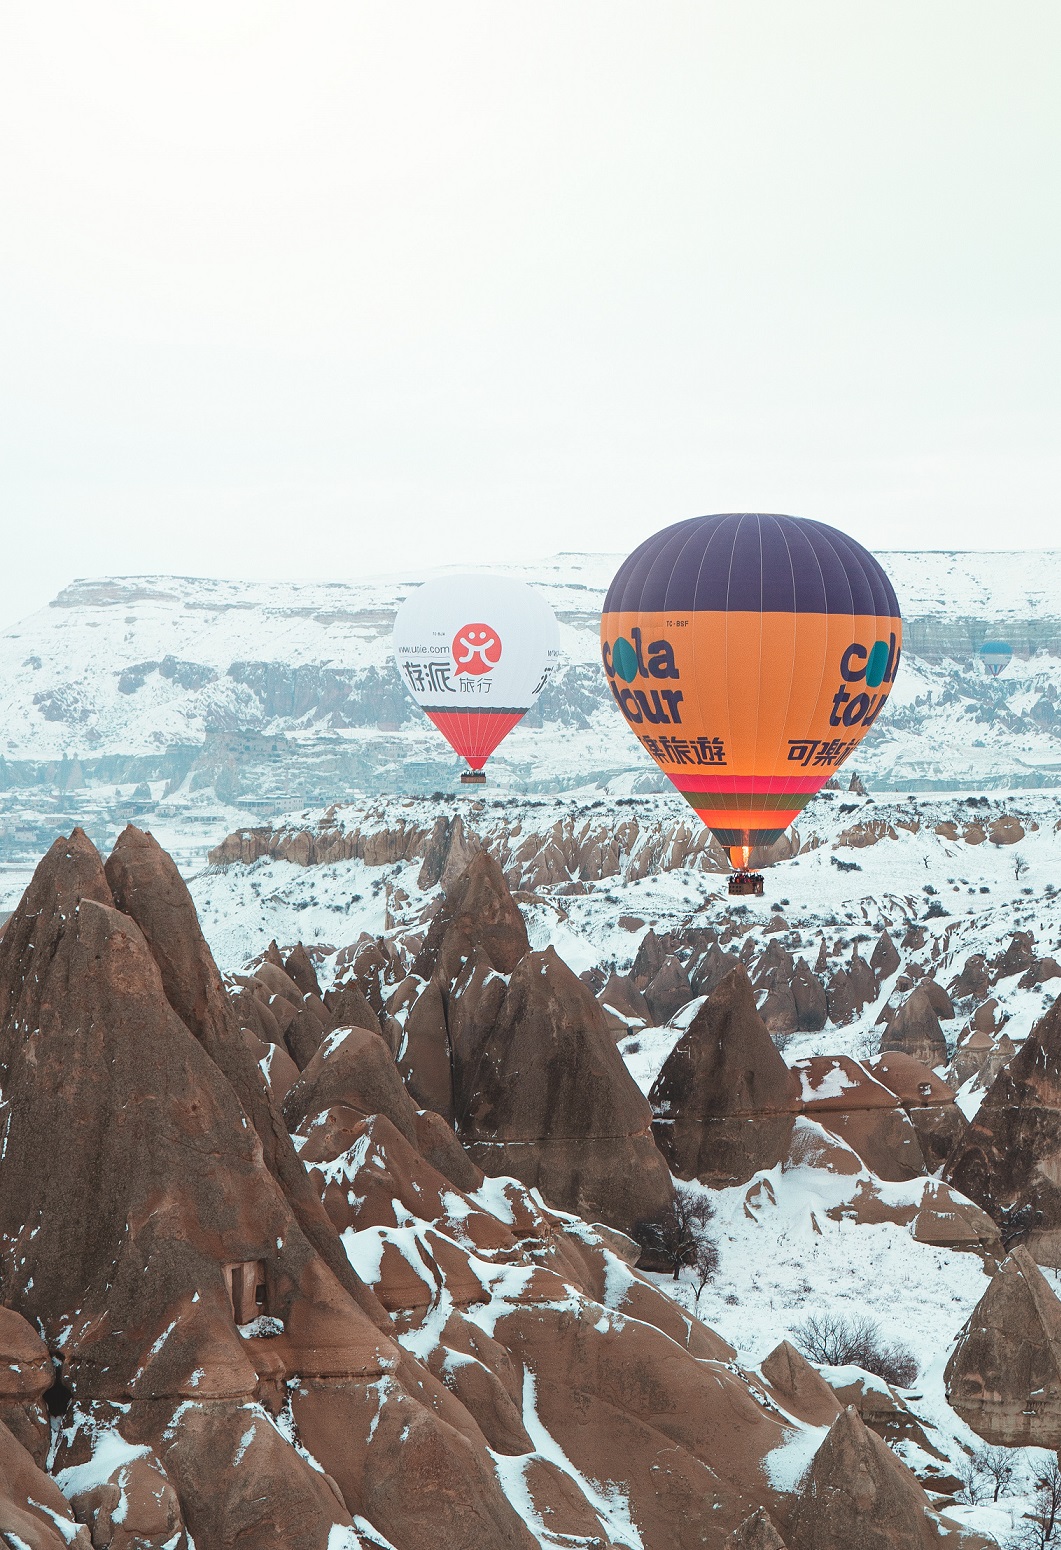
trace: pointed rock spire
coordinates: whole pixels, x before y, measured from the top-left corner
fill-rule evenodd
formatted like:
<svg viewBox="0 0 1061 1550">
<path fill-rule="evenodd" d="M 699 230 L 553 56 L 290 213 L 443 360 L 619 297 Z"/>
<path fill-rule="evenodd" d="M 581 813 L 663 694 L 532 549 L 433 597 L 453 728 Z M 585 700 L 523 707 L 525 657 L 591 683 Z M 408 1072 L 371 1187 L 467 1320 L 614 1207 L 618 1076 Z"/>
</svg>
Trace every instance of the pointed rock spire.
<svg viewBox="0 0 1061 1550">
<path fill-rule="evenodd" d="M 1061 1303 L 1026 1249 L 1018 1247 L 1005 1259 L 963 1329 L 944 1373 L 948 1400 L 960 1416 L 989 1442 L 1006 1446 L 1061 1447 Z"/>
<path fill-rule="evenodd" d="M 1056 1181 L 1061 1175 L 1061 1001 L 1059 997 L 996 1078 L 945 1172 L 949 1181 L 997 1220 L 1021 1231 L 1037 1259 L 1046 1264 L 1061 1264 L 1061 1186 Z"/>
<path fill-rule="evenodd" d="M 313 963 L 302 942 L 298 942 L 284 964 L 284 970 L 304 996 L 315 996 L 319 998 L 321 994 L 320 987 Z"/>
<path fill-rule="evenodd" d="M 467 1105 L 462 1131 L 474 1161 L 489 1174 L 511 1173 L 561 1207 L 630 1232 L 639 1222 L 660 1216 L 672 1199 L 671 1180 L 651 1138 L 651 1111 L 622 1062 L 602 1010 L 587 988 L 551 949 L 527 953 L 514 968 L 494 1025 L 475 1064 L 466 1074 Z"/>
<path fill-rule="evenodd" d="M 794 1003 L 799 1031 L 816 1032 L 824 1028 L 828 1015 L 826 991 L 820 980 L 801 957 L 796 962 L 791 983 L 791 990 Z"/>
<path fill-rule="evenodd" d="M 838 1416 L 818 1450 L 803 1482 L 786 1537 L 792 1550 L 872 1550 L 934 1550 L 948 1542 L 956 1547 L 963 1542 L 960 1529 L 948 1534 L 948 1526 L 939 1518 L 915 1476 L 878 1435 L 866 1427 L 852 1406 Z"/>
<path fill-rule="evenodd" d="M 650 1092 L 656 1141 L 675 1174 L 726 1185 L 746 1181 L 760 1168 L 773 1166 L 784 1155 L 798 1105 L 798 1082 L 774 1046 L 756 1010 L 753 990 L 744 968 L 732 969 L 708 999 L 668 1057 Z"/>
<path fill-rule="evenodd" d="M 760 1507 L 726 1538 L 722 1550 L 786 1550 L 785 1544 L 764 1508 Z"/>
<path fill-rule="evenodd" d="M 881 1039 L 880 1050 L 882 1054 L 895 1051 L 909 1055 L 931 1069 L 947 1062 L 947 1045 L 929 994 L 922 984 L 917 984 L 885 1028 Z"/>
<path fill-rule="evenodd" d="M 493 966 L 502 973 L 510 973 L 530 947 L 525 924 L 499 865 L 487 851 L 481 851 L 447 892 L 444 903 L 432 920 L 426 939 L 412 966 L 414 975 L 426 980 L 435 975 L 441 985 L 449 987 L 457 976 L 464 961 L 471 957 L 476 947 L 482 948 Z"/>
<path fill-rule="evenodd" d="M 137 924 L 160 973 L 166 999 L 183 1024 L 230 1083 L 259 1137 L 266 1166 L 284 1189 L 303 1231 L 340 1283 L 383 1328 L 390 1327 L 386 1315 L 353 1270 L 270 1097 L 265 1082 L 241 1036 L 239 1021 L 202 933 L 191 896 L 173 861 L 152 836 L 129 825 L 119 836 L 105 869 L 117 906 Z"/>
<path fill-rule="evenodd" d="M 832 1389 L 819 1372 L 788 1340 L 784 1340 L 761 1362 L 760 1371 L 790 1414 L 811 1425 L 830 1425 L 843 1408 Z"/>
<path fill-rule="evenodd" d="M 870 957 L 870 965 L 880 980 L 888 978 L 897 971 L 901 963 L 901 958 L 888 930 L 884 928 L 875 944 Z"/>
</svg>

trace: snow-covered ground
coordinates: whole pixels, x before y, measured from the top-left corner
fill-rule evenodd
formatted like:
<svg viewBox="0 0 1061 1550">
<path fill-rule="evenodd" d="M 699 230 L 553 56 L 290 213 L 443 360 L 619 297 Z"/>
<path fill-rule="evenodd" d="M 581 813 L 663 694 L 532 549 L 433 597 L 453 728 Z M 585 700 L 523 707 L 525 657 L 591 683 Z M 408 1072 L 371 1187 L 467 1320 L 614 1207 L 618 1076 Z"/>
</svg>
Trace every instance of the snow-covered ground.
<svg viewBox="0 0 1061 1550">
<path fill-rule="evenodd" d="M 846 792 L 822 792 L 799 824 L 802 852 L 767 869 L 764 897 L 731 901 L 719 873 L 681 865 L 643 876 L 615 875 L 579 882 L 583 892 L 569 893 L 564 884 L 538 890 L 536 902 L 524 905 L 533 946 L 551 945 L 578 972 L 602 964 L 628 969 L 646 930 L 740 922 L 759 947 L 775 935 L 792 953 L 813 959 L 825 937 L 831 969 L 846 962 L 856 941 L 865 957 L 883 928 L 898 939 L 912 923 L 923 927 L 927 945 L 917 953 L 945 984 L 975 952 L 994 956 L 1016 930 L 1032 931 L 1040 957 L 1061 952 L 1061 802 L 1049 791 L 997 793 L 973 807 L 963 794 L 873 798 Z M 199 868 L 191 886 L 210 942 L 225 970 L 235 969 L 275 938 L 340 948 L 364 932 L 415 921 L 434 892 L 417 887 L 420 860 L 373 867 L 358 859 L 307 868 L 264 856 L 249 867 Z M 460 813 L 466 828 L 489 845 L 518 828 L 521 843 L 540 833 L 543 845 L 556 824 L 568 819 L 574 831 L 613 833 L 634 817 L 644 837 L 682 827 L 697 832 L 685 805 L 674 794 L 615 800 L 586 788 L 523 806 L 510 798 L 456 797 L 452 802 L 364 801 L 328 819 L 333 830 L 385 831 L 414 825 L 428 831 L 439 817 Z M 793 1036 L 786 1052 L 791 1058 L 838 1049 L 860 1055 L 892 984 L 884 983 L 879 1001 L 845 1029 Z M 1050 984 L 1022 991 L 1015 978 L 1001 984 L 1012 1037 L 1022 1037 L 1052 998 Z M 1016 818 L 1025 835 L 1014 843 L 969 843 L 935 831 L 952 825 L 960 835 L 972 823 L 988 830 L 1001 818 Z M 322 814 L 288 814 L 288 831 L 313 830 Z M 883 833 L 873 844 L 856 845 L 872 826 Z"/>
<path fill-rule="evenodd" d="M 609 834 L 636 818 L 642 845 L 696 821 L 631 739 L 599 685 L 596 618 L 618 557 L 567 555 L 511 571 L 542 587 L 559 616 L 570 675 L 542 725 L 522 725 L 506 742 L 489 788 L 431 799 L 420 794 L 449 784 L 453 769 L 412 707 L 388 700 L 390 616 L 418 575 L 350 583 L 265 586 L 162 577 L 77 584 L 47 609 L 0 636 L 0 918 L 13 907 L 49 838 L 80 821 L 102 846 L 132 817 L 178 857 L 218 964 L 230 973 L 258 955 L 271 940 L 317 946 L 325 984 L 337 951 L 361 935 L 412 928 L 436 891 L 419 887 L 420 859 L 375 866 L 358 859 L 306 867 L 264 856 L 250 865 L 210 866 L 206 852 L 243 824 L 314 831 L 325 800 L 351 799 L 331 827 L 388 831 L 460 814 L 467 829 L 495 847 L 518 823 L 522 841 L 546 841 L 557 825 Z M 914 955 L 945 986 L 974 954 L 996 957 L 1017 930 L 1034 934 L 1036 956 L 1061 955 L 1061 791 L 1061 644 L 1061 554 L 886 555 L 911 633 L 891 704 L 856 757 L 854 768 L 871 793 L 824 791 L 799 821 L 800 854 L 767 870 L 764 899 L 730 900 L 724 878 L 701 863 L 637 866 L 637 846 L 625 848 L 611 876 L 572 874 L 522 900 L 533 947 L 551 945 L 577 971 L 629 968 L 646 933 L 709 925 L 759 952 L 772 940 L 813 964 L 825 942 L 826 977 L 846 966 L 856 943 L 865 957 L 883 928 L 898 942 L 914 926 L 926 934 Z M 978 1443 L 944 1402 L 942 1371 L 956 1336 L 987 1284 L 979 1258 L 918 1243 L 906 1227 L 828 1218 L 840 1181 L 822 1170 L 797 1166 L 714 1196 L 721 1266 L 698 1308 L 751 1368 L 813 1312 L 867 1313 L 915 1355 L 921 1374 L 910 1404 L 955 1469 Z M 852 1022 L 787 1039 L 784 1056 L 875 1053 L 894 976 Z M 633 1031 L 619 1046 L 633 1076 L 645 1092 L 697 1006 L 688 1004 L 668 1027 Z M 1061 978 L 1027 988 L 1015 974 L 994 987 L 1008 1036 L 1020 1042 L 1061 989 Z M 1005 1503 L 962 1508 L 964 1520 L 1005 1544 L 1025 1503 L 1036 1459 L 1030 1452 Z M 999 681 L 986 680 L 974 654 L 984 635 L 1012 639 L 1018 654 Z M 687 1276 L 669 1289 L 691 1309 L 696 1296 Z M 307 781 L 317 794 L 314 809 L 301 809 Z M 962 1094 L 967 1113 L 983 1094 Z"/>
<path fill-rule="evenodd" d="M 719 873 L 682 865 L 637 878 L 632 856 L 622 856 L 618 874 L 581 883 L 581 892 L 546 886 L 522 903 L 533 947 L 552 945 L 577 972 L 598 966 L 628 969 L 645 934 L 694 925 L 741 926 L 732 948 L 751 939 L 757 953 L 773 939 L 812 964 L 825 940 L 829 973 L 848 962 L 854 943 L 866 957 L 884 927 L 898 943 L 911 925 L 923 928 L 926 942 L 915 953 L 945 986 L 975 953 L 996 957 L 1017 930 L 1032 932 L 1038 957 L 1061 953 L 1061 803 L 1048 791 L 1009 791 L 970 802 L 965 792 L 863 796 L 841 790 L 823 794 L 803 818 L 804 852 L 767 870 L 764 898 L 730 901 Z M 906 1399 L 940 1457 L 936 1471 L 961 1474 L 982 1444 L 945 1403 L 942 1373 L 957 1336 L 988 1284 L 980 1257 L 917 1242 L 909 1227 L 831 1219 L 827 1214 L 853 1182 L 812 1166 L 774 1169 L 743 1186 L 713 1193 L 721 1269 L 698 1300 L 689 1275 L 657 1281 L 734 1345 L 741 1364 L 753 1369 L 812 1314 L 867 1314 L 887 1341 L 910 1349 L 920 1375 Z M 358 860 L 306 867 L 264 857 L 251 865 L 204 869 L 191 883 L 205 929 L 221 964 L 230 970 L 261 951 L 271 937 L 338 948 L 365 932 L 409 929 L 436 891 L 417 887 L 420 860 L 375 867 Z M 500 795 L 452 802 L 364 801 L 328 818 L 332 829 L 360 831 L 432 824 L 441 813 L 461 812 L 465 827 L 495 845 L 514 823 L 545 838 L 563 816 L 577 831 L 637 819 L 642 834 L 687 820 L 678 798 L 664 795 L 619 800 L 587 788 L 523 807 Z M 1014 1542 L 1045 1456 L 1024 1449 L 1012 1483 L 999 1501 L 966 1502 L 947 1511 L 1003 1545 Z M 854 1022 L 785 1040 L 786 1060 L 822 1052 L 869 1056 L 879 1048 L 878 1015 L 895 987 L 893 975 Z M 667 1027 L 634 1030 L 619 1046 L 633 1076 L 645 1092 L 700 1003 L 694 1000 Z M 1019 1042 L 1061 989 L 1061 979 L 1023 990 L 1016 974 L 994 986 L 1008 1034 Z M 1015 843 L 966 843 L 961 834 L 1012 837 L 1014 818 L 1024 833 Z M 289 814 L 287 831 L 312 830 L 321 814 Z M 915 1468 L 931 1461 L 912 1442 L 898 1448 Z M 778 1470 L 799 1473 L 809 1455 L 777 1460 Z M 881 1187 L 914 1200 L 924 1183 Z M 962 1025 L 958 1019 L 943 1026 L 952 1042 Z M 852 844 L 872 833 L 881 835 L 873 844 Z"/>
</svg>

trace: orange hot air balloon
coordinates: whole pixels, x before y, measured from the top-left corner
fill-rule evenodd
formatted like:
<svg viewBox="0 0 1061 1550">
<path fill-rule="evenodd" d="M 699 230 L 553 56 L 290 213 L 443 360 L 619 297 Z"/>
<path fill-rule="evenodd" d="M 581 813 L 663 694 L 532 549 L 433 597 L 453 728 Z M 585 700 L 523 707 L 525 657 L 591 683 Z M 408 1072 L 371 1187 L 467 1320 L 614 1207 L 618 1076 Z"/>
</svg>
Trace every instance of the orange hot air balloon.
<svg viewBox="0 0 1061 1550">
<path fill-rule="evenodd" d="M 821 522 L 781 515 L 725 514 L 690 519 L 664 529 L 641 544 L 620 567 L 607 593 L 601 624 L 602 656 L 611 692 L 634 734 L 728 852 L 734 868 L 747 868 L 753 848 L 776 842 L 812 797 L 848 758 L 878 717 L 893 683 L 900 659 L 901 619 L 894 589 L 876 558 L 852 539 Z"/>
</svg>

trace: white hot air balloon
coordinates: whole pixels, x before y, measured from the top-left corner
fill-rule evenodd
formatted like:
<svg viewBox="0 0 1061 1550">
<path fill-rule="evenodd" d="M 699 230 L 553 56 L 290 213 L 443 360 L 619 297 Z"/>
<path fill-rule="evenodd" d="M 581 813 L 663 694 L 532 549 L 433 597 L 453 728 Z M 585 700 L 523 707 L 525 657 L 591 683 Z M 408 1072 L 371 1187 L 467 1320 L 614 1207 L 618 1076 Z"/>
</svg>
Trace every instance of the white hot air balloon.
<svg viewBox="0 0 1061 1550">
<path fill-rule="evenodd" d="M 554 613 L 539 593 L 521 581 L 498 575 L 474 573 L 440 577 L 420 585 L 403 603 L 396 614 L 393 637 L 394 656 L 405 685 L 424 712 L 471 769 L 461 780 L 481 783 L 484 762 L 536 701 L 559 659 L 559 631 Z"/>
</svg>

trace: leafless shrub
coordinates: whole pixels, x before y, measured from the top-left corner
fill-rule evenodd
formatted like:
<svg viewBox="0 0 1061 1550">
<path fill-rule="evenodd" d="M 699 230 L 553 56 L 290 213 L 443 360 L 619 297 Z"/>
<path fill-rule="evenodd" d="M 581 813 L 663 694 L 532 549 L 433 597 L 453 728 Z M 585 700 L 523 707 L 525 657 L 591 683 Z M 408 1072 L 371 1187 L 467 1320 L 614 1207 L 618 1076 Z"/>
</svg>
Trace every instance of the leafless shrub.
<svg viewBox="0 0 1061 1550">
<path fill-rule="evenodd" d="M 988 1483 L 991 1489 L 992 1501 L 997 1502 L 1001 1493 L 1007 1493 L 1012 1484 L 1020 1457 L 1012 1450 L 998 1446 L 990 1446 L 978 1450 L 973 1459 L 975 1467 Z"/>
<path fill-rule="evenodd" d="M 1042 1550 L 1046 1547 L 1061 1544 L 1061 1467 L 1056 1456 L 1036 1477 L 1033 1510 L 1011 1541 L 1011 1550 Z"/>
<path fill-rule="evenodd" d="M 637 1224 L 635 1236 L 644 1249 L 663 1260 L 672 1271 L 673 1279 L 678 1280 L 682 1267 L 694 1264 L 700 1242 L 710 1242 L 716 1257 L 711 1275 L 717 1267 L 717 1250 L 705 1230 L 714 1213 L 714 1206 L 707 1191 L 678 1187 L 668 1210 L 659 1218 Z"/>
<path fill-rule="evenodd" d="M 708 1284 L 714 1277 L 718 1269 L 720 1258 L 718 1247 L 714 1240 L 706 1235 L 702 1235 L 697 1242 L 691 1263 L 692 1280 L 695 1293 L 695 1306 L 698 1311 L 702 1296 Z"/>
<path fill-rule="evenodd" d="M 897 1387 L 909 1387 L 916 1381 L 919 1369 L 913 1354 L 899 1344 L 888 1344 L 878 1325 L 866 1316 L 847 1317 L 829 1312 L 809 1317 L 793 1331 L 795 1342 L 804 1355 L 818 1364 L 833 1366 L 856 1365 Z"/>
<path fill-rule="evenodd" d="M 958 1473 L 962 1483 L 961 1488 L 957 1495 L 958 1500 L 970 1505 L 978 1505 L 984 1501 L 988 1491 L 987 1483 L 982 1473 L 978 1468 L 974 1457 L 970 1456 L 965 1458 L 959 1467 Z"/>
<path fill-rule="evenodd" d="M 1019 1451 L 1001 1447 L 983 1447 L 965 1459 L 959 1471 L 962 1481 L 960 1499 L 972 1505 L 976 1505 L 988 1499 L 997 1502 L 1001 1494 L 1008 1493 L 1021 1462 L 1021 1455 Z"/>
</svg>

